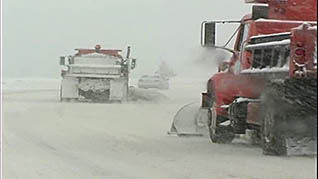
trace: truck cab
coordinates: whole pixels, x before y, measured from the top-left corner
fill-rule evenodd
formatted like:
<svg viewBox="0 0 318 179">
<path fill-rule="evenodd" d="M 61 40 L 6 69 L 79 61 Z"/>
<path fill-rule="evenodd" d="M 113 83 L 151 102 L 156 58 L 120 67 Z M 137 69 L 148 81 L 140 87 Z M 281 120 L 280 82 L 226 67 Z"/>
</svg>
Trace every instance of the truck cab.
<svg viewBox="0 0 318 179">
<path fill-rule="evenodd" d="M 258 98 L 264 86 L 264 81 L 260 78 L 252 78 L 247 75 L 253 73 L 253 76 L 261 75 L 265 75 L 269 78 L 285 78 L 289 72 L 290 51 L 289 47 L 290 43 L 291 30 L 298 27 L 304 23 L 310 24 L 313 26 L 318 23 L 310 20 L 315 19 L 314 14 L 304 17 L 302 13 L 301 17 L 306 18 L 304 21 L 298 21 L 299 17 L 294 15 L 289 17 L 288 13 L 285 18 L 282 18 L 279 12 L 272 13 L 276 6 L 282 8 L 282 4 L 270 3 L 268 7 L 260 6 L 254 6 L 252 15 L 247 15 L 240 21 L 222 21 L 203 22 L 204 39 L 202 45 L 204 48 L 212 48 L 216 46 L 216 41 L 215 32 L 217 31 L 216 26 L 219 23 L 239 23 L 234 46 L 230 51 L 234 54 L 229 61 L 219 64 L 219 73 L 213 75 L 209 81 L 208 88 L 208 92 L 214 91 L 216 95 L 215 99 L 217 107 L 217 111 L 221 114 L 227 116 L 227 110 L 221 106 L 230 104 L 236 97 L 241 96 L 248 98 Z M 268 46 L 260 50 L 256 47 L 260 44 L 253 45 L 254 41 L 260 41 L 260 38 L 266 39 L 263 44 Z M 276 43 L 266 42 L 267 39 L 276 39 Z M 295 2 L 290 3 L 293 11 Z M 285 19 L 290 17 L 288 20 L 279 20 L 274 18 L 279 18 Z M 203 104 L 212 104 L 212 102 L 203 102 Z M 253 1 L 253 3 L 257 2 L 262 3 L 266 1 Z M 214 27 L 211 29 L 205 29 L 205 27 Z M 299 1 L 301 6 L 305 3 Z M 313 4 L 315 2 L 310 0 Z M 266 18 L 271 18 L 273 19 L 264 19 Z M 210 35 L 212 31 L 213 36 Z"/>
<path fill-rule="evenodd" d="M 288 123 L 282 119 L 286 119 L 286 113 L 303 109 L 302 104 L 295 104 L 294 100 L 303 101 L 306 99 L 296 99 L 297 97 L 286 96 L 287 91 L 293 91 L 297 85 L 304 86 L 309 85 L 307 89 L 314 89 L 317 84 L 317 44 L 317 0 L 277 0 L 273 1 L 261 0 L 246 0 L 247 3 L 261 3 L 253 7 L 253 13 L 244 17 L 241 21 L 204 21 L 202 24 L 202 37 L 201 44 L 204 48 L 213 49 L 221 49 L 229 51 L 233 54 L 229 61 L 221 63 L 219 67 L 219 72 L 215 74 L 209 79 L 207 87 L 207 92 L 202 93 L 202 108 L 209 110 L 209 121 L 210 136 L 213 142 L 220 143 L 233 141 L 233 134 L 245 134 L 246 129 L 256 130 L 260 135 L 273 135 L 271 134 L 264 134 L 264 127 L 268 132 L 273 129 L 272 123 L 265 123 L 269 120 L 278 120 L 278 123 Z M 217 24 L 237 23 L 239 27 L 236 32 L 236 40 L 233 48 L 217 45 L 216 38 Z M 291 98 L 292 103 L 282 110 L 285 114 L 277 114 L 278 117 L 269 116 L 263 111 L 273 110 L 267 113 L 280 113 L 267 104 L 271 98 L 277 98 L 276 103 L 290 103 L 283 100 L 287 98 Z M 268 148 L 263 148 L 266 153 L 284 154 L 288 153 L 285 141 L 280 143 L 279 149 L 273 148 L 273 141 L 278 140 L 277 138 L 272 140 L 263 138 L 263 142 L 267 144 Z M 316 99 L 317 92 L 309 90 L 309 102 L 313 107 L 308 106 L 315 113 L 317 105 L 312 99 Z M 317 124 L 314 113 L 310 113 L 308 119 L 307 124 Z M 315 132 L 318 128 L 313 128 L 308 125 L 311 131 Z M 223 126 L 228 120 L 230 125 Z M 282 136 L 278 136 L 280 141 Z"/>
</svg>

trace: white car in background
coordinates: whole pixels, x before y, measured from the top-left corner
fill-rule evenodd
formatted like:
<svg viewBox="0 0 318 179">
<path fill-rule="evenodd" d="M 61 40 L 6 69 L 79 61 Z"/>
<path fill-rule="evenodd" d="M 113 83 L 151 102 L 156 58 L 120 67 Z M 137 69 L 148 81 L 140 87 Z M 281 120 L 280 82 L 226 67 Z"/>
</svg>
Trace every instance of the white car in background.
<svg viewBox="0 0 318 179">
<path fill-rule="evenodd" d="M 155 75 L 144 75 L 139 79 L 138 84 L 138 88 L 148 89 L 150 88 L 154 88 L 163 90 L 165 89 L 169 89 L 169 79 L 165 77 L 163 77 L 157 74 L 153 74 Z"/>
</svg>

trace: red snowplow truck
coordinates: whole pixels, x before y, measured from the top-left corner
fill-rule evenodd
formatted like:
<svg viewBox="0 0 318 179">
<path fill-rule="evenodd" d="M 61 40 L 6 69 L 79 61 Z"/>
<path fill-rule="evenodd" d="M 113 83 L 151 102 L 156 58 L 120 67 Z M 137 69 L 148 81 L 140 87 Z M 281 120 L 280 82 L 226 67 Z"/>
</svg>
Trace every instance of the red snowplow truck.
<svg viewBox="0 0 318 179">
<path fill-rule="evenodd" d="M 224 49 L 233 54 L 230 60 L 219 65 L 219 71 L 210 78 L 207 84 L 207 91 L 202 94 L 202 104 L 200 111 L 207 116 L 206 125 L 213 143 L 231 143 L 236 134 L 246 134 L 247 129 L 255 131 L 255 136 L 261 143 L 264 154 L 273 155 L 297 155 L 316 154 L 317 128 L 317 0 L 246 0 L 246 3 L 254 3 L 252 14 L 246 16 L 240 21 L 206 21 L 202 23 L 202 46 L 209 50 Z M 238 23 L 236 41 L 233 49 L 217 45 L 216 40 L 217 24 Z M 174 120 L 171 131 L 182 135 L 182 119 Z M 203 128 L 199 124 L 204 122 L 201 115 L 195 114 L 197 119 L 193 119 L 196 128 Z"/>
</svg>

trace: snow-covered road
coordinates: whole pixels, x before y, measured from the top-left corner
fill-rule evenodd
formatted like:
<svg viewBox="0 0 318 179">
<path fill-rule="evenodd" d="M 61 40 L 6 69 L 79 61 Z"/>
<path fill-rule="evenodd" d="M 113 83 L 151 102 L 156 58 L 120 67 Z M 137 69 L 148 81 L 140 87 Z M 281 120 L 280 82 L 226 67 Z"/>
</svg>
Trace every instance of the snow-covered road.
<svg viewBox="0 0 318 179">
<path fill-rule="evenodd" d="M 15 80 L 4 83 L 3 102 L 3 169 L 4 179 L 36 179 L 40 178 L 51 179 L 93 179 L 97 178 L 106 179 L 312 179 L 316 178 L 316 157 L 275 157 L 263 156 L 260 148 L 243 143 L 223 145 L 212 144 L 208 138 L 180 138 L 167 135 L 174 114 L 180 107 L 188 102 L 200 100 L 200 92 L 205 86 L 204 81 L 194 80 L 190 83 L 179 79 L 173 79 L 171 89 L 163 92 L 167 99 L 158 101 L 141 101 L 118 104 L 68 103 L 59 103 L 59 81 L 53 80 Z"/>
</svg>

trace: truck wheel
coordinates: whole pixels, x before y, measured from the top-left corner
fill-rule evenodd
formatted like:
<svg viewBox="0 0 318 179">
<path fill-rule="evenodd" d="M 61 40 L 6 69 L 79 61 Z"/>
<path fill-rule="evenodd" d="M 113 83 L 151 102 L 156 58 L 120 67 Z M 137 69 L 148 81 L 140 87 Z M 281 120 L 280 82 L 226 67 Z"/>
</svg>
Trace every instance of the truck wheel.
<svg viewBox="0 0 318 179">
<path fill-rule="evenodd" d="M 288 79 L 283 81 L 269 81 L 261 97 L 261 116 L 262 122 L 261 129 L 263 153 L 267 155 L 289 155 L 297 152 L 302 147 L 301 140 L 307 138 L 311 138 L 315 139 L 317 135 L 317 79 Z M 293 142 L 294 139 L 297 142 Z"/>
<path fill-rule="evenodd" d="M 262 125 L 261 128 L 262 137 L 261 141 L 264 156 L 265 155 L 279 155 L 277 156 L 286 155 L 287 153 L 287 149 L 285 137 L 279 132 L 276 126 L 278 125 L 279 115 L 276 114 L 275 111 L 271 110 L 267 110 L 267 111 L 263 119 Z"/>
<path fill-rule="evenodd" d="M 233 140 L 235 136 L 233 129 L 230 125 L 228 126 L 219 125 L 222 124 L 220 123 L 227 121 L 222 117 L 217 115 L 214 105 L 209 111 L 209 134 L 210 138 L 213 143 L 218 143 L 222 144 L 231 143 Z"/>
<path fill-rule="evenodd" d="M 285 132 L 284 128 L 280 127 L 284 121 L 286 116 L 286 109 L 288 104 L 282 100 L 284 95 L 284 83 L 279 81 L 275 81 L 273 82 L 269 82 L 261 97 L 261 116 L 262 120 L 261 127 L 261 141 L 263 152 L 263 154 L 268 155 L 276 155 L 280 156 L 283 155 L 287 155 L 287 150 L 286 141 L 284 136 Z"/>
</svg>

